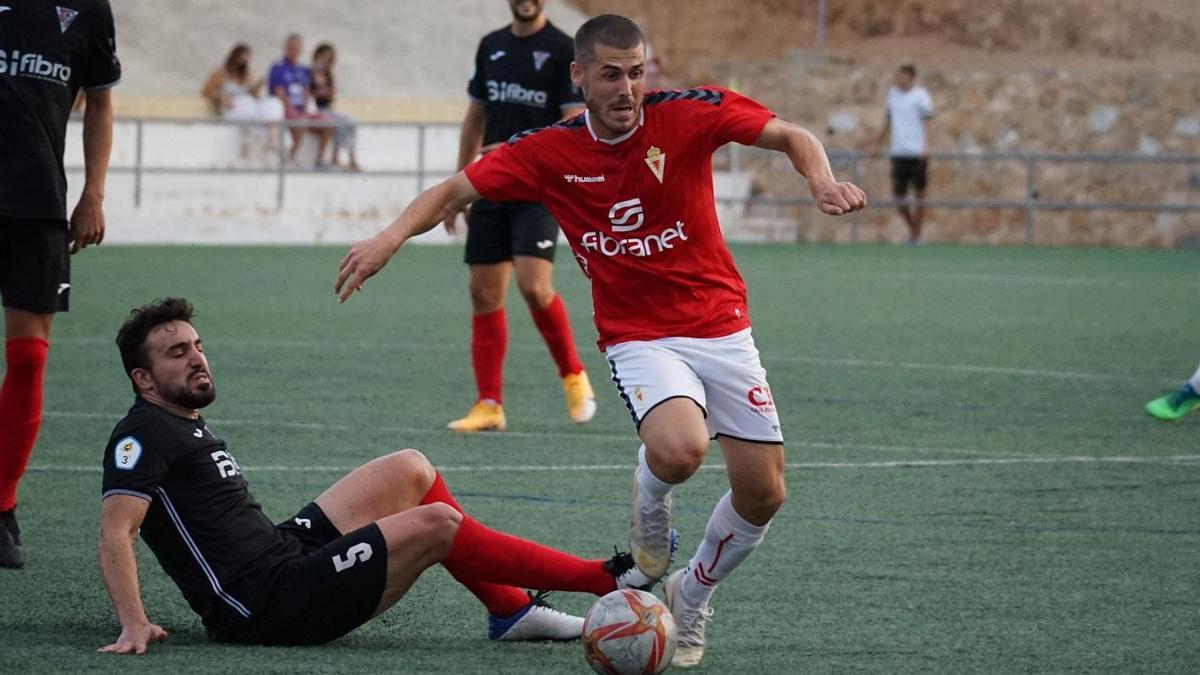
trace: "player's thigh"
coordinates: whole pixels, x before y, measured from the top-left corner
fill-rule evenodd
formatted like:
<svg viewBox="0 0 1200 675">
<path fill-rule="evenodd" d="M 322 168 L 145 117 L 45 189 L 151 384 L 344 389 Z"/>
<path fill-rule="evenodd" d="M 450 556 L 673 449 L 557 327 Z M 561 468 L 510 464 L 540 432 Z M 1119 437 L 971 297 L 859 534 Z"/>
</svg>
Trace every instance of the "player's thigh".
<svg viewBox="0 0 1200 675">
<path fill-rule="evenodd" d="M 383 612 L 402 597 L 425 569 L 443 560 L 449 552 L 458 528 L 462 521 L 462 514 L 443 502 L 416 507 L 384 518 L 376 523 L 386 542 L 388 555 L 386 584 L 374 614 Z"/>
<path fill-rule="evenodd" d="M 66 221 L 49 219 L 30 219 L 0 218 L 0 296 L 6 309 L 17 310 L 6 313 L 6 337 L 47 337 L 51 320 L 44 316 L 69 309 L 70 281 L 69 231 Z"/>
<path fill-rule="evenodd" d="M 552 263 L 555 257 L 559 232 L 559 225 L 546 207 L 539 203 L 527 202 L 516 202 L 505 205 L 512 231 L 512 251 L 514 256 L 525 256 L 542 260 Z"/>
<path fill-rule="evenodd" d="M 759 443 L 782 443 L 783 439 L 780 423 L 772 393 L 750 329 L 749 328 L 721 338 L 694 341 L 692 350 L 688 352 L 689 361 L 703 383 L 708 404 L 707 424 L 711 435 Z"/>
<path fill-rule="evenodd" d="M 337 481 L 316 499 L 315 503 L 339 532 L 349 532 L 391 515 L 417 506 L 435 480 L 435 470 L 421 452 L 409 449 L 392 453 L 375 459 L 357 468 Z"/>
<path fill-rule="evenodd" d="M 609 346 L 605 351 L 605 356 L 609 363 L 613 381 L 635 424 L 639 429 L 649 413 L 664 402 L 676 398 L 690 399 L 698 409 L 703 418 L 706 403 L 704 387 L 699 377 L 686 362 L 665 341 L 656 340 L 652 341 L 631 341 Z"/>
<path fill-rule="evenodd" d="M 468 226 L 464 258 L 464 262 L 470 265 L 487 265 L 510 262 L 513 256 L 511 223 L 509 222 L 504 204 L 479 199 L 469 209 L 467 221 Z"/>
<path fill-rule="evenodd" d="M 244 626 L 210 627 L 213 637 L 222 641 L 283 645 L 308 645 L 321 644 L 339 638 L 374 617 L 386 592 L 390 566 L 388 545 L 379 526 L 372 524 L 342 536 L 307 554 L 284 563 L 271 584 L 264 599 Z"/>
</svg>

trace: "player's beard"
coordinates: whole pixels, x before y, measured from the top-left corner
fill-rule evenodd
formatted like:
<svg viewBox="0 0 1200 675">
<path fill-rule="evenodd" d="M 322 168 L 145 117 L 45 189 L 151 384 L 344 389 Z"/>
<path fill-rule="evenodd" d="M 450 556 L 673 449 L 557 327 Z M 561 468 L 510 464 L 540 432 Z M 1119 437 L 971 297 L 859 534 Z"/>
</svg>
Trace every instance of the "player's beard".
<svg viewBox="0 0 1200 675">
<path fill-rule="evenodd" d="M 521 14 L 518 8 L 522 3 L 517 3 L 517 6 L 510 5 L 510 10 L 512 14 L 514 21 L 521 23 L 531 23 L 537 21 L 542 14 L 544 7 L 538 6 L 538 2 L 534 2 L 534 12 L 528 16 Z"/>
<path fill-rule="evenodd" d="M 163 398 L 174 405 L 187 409 L 194 410 L 202 409 L 213 402 L 216 396 L 216 387 L 210 373 L 205 373 L 208 377 L 208 381 L 193 385 L 192 380 L 196 373 L 192 373 L 182 387 L 174 388 L 168 391 L 160 390 L 163 394 Z"/>
</svg>

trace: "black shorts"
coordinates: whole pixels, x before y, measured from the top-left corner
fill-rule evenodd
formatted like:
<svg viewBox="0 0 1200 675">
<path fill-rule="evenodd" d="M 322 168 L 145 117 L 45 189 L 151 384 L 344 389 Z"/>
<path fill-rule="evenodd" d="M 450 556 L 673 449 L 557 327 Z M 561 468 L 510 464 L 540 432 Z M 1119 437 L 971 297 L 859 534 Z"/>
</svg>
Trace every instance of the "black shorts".
<svg viewBox="0 0 1200 675">
<path fill-rule="evenodd" d="M 234 626 L 209 627 L 209 636 L 218 641 L 273 645 L 313 645 L 325 643 L 343 636 L 369 620 L 379 605 L 387 579 L 388 548 L 379 527 L 373 523 L 344 535 L 339 532 L 315 503 L 309 503 L 291 519 L 276 525 L 282 535 L 299 543 L 301 554 L 280 564 L 249 619 Z"/>
<path fill-rule="evenodd" d="M 924 191 L 927 184 L 927 160 L 919 157 L 895 157 L 891 157 L 891 177 L 893 194 L 897 196 L 906 196 L 910 183 L 915 191 Z"/>
<path fill-rule="evenodd" d="M 493 264 L 510 261 L 516 256 L 530 256 L 553 262 L 559 233 L 559 226 L 547 209 L 538 202 L 513 202 L 497 203 L 479 199 L 469 210 L 467 239 L 464 259 L 467 264 Z"/>
<path fill-rule="evenodd" d="M 67 311 L 69 307 L 70 278 L 69 225 L 65 220 L 0 217 L 0 295 L 4 306 L 44 314 Z"/>
</svg>

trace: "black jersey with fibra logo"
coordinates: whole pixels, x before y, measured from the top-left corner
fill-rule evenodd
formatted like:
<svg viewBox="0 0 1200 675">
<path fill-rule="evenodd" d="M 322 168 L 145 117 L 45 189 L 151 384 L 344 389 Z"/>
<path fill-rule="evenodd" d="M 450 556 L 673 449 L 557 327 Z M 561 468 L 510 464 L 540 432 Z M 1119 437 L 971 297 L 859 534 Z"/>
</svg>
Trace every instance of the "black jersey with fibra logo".
<svg viewBox="0 0 1200 675">
<path fill-rule="evenodd" d="M 570 81 L 570 64 L 573 59 L 573 39 L 548 22 L 538 33 L 518 38 L 506 27 L 486 35 L 480 42 L 468 88 L 469 95 L 486 106 L 487 114 L 483 141 L 484 145 L 505 141 L 515 133 L 552 124 L 562 119 L 564 108 L 584 105 L 581 93 Z"/>
<path fill-rule="evenodd" d="M 114 22 L 108 0 L 0 0 L 0 217 L 66 220 L 66 182 L 63 164 L 66 128 L 73 102 L 80 88 L 95 90 L 112 86 L 120 79 L 121 69 L 116 53 Z"/>
<path fill-rule="evenodd" d="M 117 424 L 104 453 L 102 498 L 127 494 L 150 502 L 140 533 L 168 575 L 174 580 L 195 612 L 203 618 L 205 624 L 240 617 L 245 619 L 258 610 L 257 602 L 278 566 L 301 553 L 297 540 L 283 537 L 249 492 L 248 484 L 225 442 L 213 434 L 202 417 L 194 420 L 176 416 L 139 397 L 123 420 Z"/>
</svg>

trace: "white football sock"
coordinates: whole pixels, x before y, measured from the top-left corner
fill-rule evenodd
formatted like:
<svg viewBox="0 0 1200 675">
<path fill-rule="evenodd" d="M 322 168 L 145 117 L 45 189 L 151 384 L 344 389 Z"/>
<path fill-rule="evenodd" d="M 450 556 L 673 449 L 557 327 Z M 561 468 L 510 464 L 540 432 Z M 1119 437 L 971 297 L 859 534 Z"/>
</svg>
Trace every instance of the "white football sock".
<svg viewBox="0 0 1200 675">
<path fill-rule="evenodd" d="M 1198 369 L 1194 375 L 1189 379 L 1189 383 L 1194 391 L 1200 394 L 1200 369 Z"/>
<path fill-rule="evenodd" d="M 753 552 L 762 542 L 770 525 L 756 526 L 744 520 L 734 509 L 731 502 L 731 492 L 726 492 L 714 509 L 708 522 L 703 540 L 688 565 L 687 572 L 681 580 L 679 591 L 688 605 L 695 606 L 708 602 L 718 582 L 725 578 Z"/>
<path fill-rule="evenodd" d="M 643 443 L 639 449 L 638 466 L 636 473 L 636 479 L 641 493 L 647 496 L 653 501 L 661 502 L 666 498 L 674 486 L 661 480 L 655 476 L 649 467 L 646 460 L 646 447 Z"/>
</svg>

